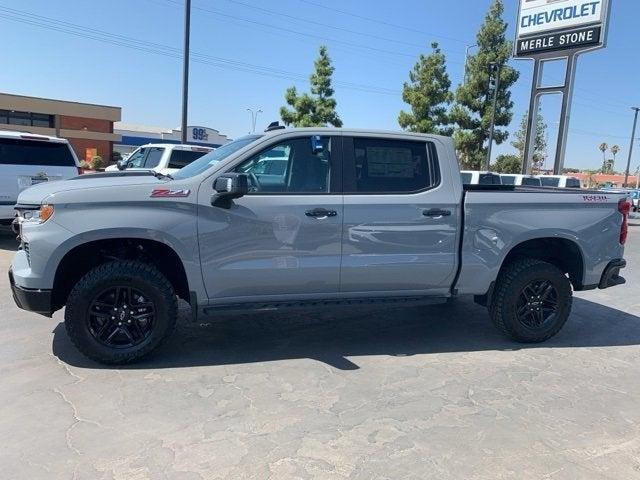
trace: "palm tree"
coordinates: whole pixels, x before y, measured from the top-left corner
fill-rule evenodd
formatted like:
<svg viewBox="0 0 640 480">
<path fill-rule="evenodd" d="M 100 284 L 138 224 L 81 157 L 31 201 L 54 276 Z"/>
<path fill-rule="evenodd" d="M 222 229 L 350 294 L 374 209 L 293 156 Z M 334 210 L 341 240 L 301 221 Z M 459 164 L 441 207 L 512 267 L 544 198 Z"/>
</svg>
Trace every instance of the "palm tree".
<svg viewBox="0 0 640 480">
<path fill-rule="evenodd" d="M 598 149 L 602 152 L 603 156 L 602 173 L 606 173 L 607 166 L 606 161 L 606 152 L 609 148 L 607 143 L 604 142 L 599 145 Z"/>
<path fill-rule="evenodd" d="M 613 161 L 611 166 L 611 170 L 613 171 L 615 167 L 615 163 L 617 154 L 620 152 L 621 148 L 617 145 L 613 145 L 610 149 L 610 150 L 613 155 Z"/>
</svg>

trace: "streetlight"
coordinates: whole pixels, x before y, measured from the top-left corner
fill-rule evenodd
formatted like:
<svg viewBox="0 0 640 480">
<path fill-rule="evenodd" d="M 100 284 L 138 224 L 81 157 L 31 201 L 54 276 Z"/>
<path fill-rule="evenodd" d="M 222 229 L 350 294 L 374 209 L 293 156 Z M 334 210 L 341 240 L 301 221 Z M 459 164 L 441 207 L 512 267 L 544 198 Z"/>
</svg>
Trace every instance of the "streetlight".
<svg viewBox="0 0 640 480">
<path fill-rule="evenodd" d="M 181 142 L 185 145 L 187 142 L 187 127 L 188 105 L 189 64 L 189 52 L 190 28 L 191 0 L 185 0 L 184 29 L 183 78 L 182 107 L 181 136 Z"/>
<path fill-rule="evenodd" d="M 250 108 L 245 109 L 250 113 L 251 119 L 251 131 L 248 133 L 255 133 L 256 126 L 257 120 L 258 115 L 263 112 L 260 108 L 255 111 Z"/>
<path fill-rule="evenodd" d="M 629 152 L 628 160 L 625 172 L 625 181 L 624 186 L 627 186 L 630 168 L 632 157 L 635 138 L 636 128 L 637 127 L 638 115 L 640 111 L 640 107 L 631 107 L 635 111 L 634 120 L 632 131 L 631 142 Z"/>
<path fill-rule="evenodd" d="M 463 78 L 463 82 L 466 82 L 467 78 L 468 70 L 468 65 L 469 53 L 472 48 L 476 48 L 480 45 L 474 44 L 474 45 L 470 45 L 466 47 L 465 54 L 464 71 Z"/>
</svg>

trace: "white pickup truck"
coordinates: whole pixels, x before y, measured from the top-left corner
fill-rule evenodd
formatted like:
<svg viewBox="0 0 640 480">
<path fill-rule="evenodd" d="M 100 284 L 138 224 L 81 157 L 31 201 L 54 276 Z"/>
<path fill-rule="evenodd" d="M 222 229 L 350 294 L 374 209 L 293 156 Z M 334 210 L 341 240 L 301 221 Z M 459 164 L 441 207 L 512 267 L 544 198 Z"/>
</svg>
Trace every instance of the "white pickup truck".
<svg viewBox="0 0 640 480">
<path fill-rule="evenodd" d="M 109 166 L 104 170 L 111 172 L 123 170 L 152 170 L 165 175 L 170 175 L 214 149 L 207 147 L 178 144 L 160 144 L 146 144 L 133 151 L 127 159 L 119 161 L 116 165 Z"/>
<path fill-rule="evenodd" d="M 630 204 L 625 195 L 557 188 L 462 184 L 452 140 L 441 136 L 343 129 L 278 129 L 237 139 L 196 160 L 170 177 L 149 170 L 84 175 L 71 180 L 37 185 L 20 193 L 18 225 L 22 246 L 14 258 L 9 276 L 17 306 L 49 316 L 66 305 L 65 325 L 72 341 L 86 355 L 103 363 L 124 363 L 136 360 L 157 347 L 175 329 L 178 296 L 191 303 L 194 320 L 231 310 L 253 311 L 256 316 L 266 309 L 302 308 L 321 309 L 325 306 L 443 301 L 461 295 L 472 295 L 489 309 L 489 315 L 499 330 L 518 342 L 541 342 L 558 333 L 570 315 L 573 290 L 605 289 L 620 284 Z"/>
</svg>

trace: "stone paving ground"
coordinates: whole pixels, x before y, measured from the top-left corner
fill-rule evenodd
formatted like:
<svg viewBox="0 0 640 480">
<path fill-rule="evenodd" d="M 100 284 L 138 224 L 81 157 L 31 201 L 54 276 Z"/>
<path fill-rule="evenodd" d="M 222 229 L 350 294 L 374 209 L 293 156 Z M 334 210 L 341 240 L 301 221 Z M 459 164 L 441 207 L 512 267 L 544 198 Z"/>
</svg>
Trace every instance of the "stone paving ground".
<svg viewBox="0 0 640 480">
<path fill-rule="evenodd" d="M 0 282 L 0 479 L 278 479 L 582 479 L 640 479 L 640 218 L 634 219 L 627 250 L 626 285 L 618 288 L 577 294 L 574 311 L 564 331 L 548 343 L 528 348 L 504 340 L 490 324 L 486 311 L 465 298 L 450 306 L 374 309 L 313 315 L 289 314 L 226 317 L 205 326 L 182 323 L 171 341 L 146 361 L 124 369 L 105 368 L 84 359 L 74 350 L 63 329 L 61 311 L 49 319 L 18 310 L 11 299 L 7 281 Z M 16 244 L 9 233 L 0 235 L 0 271 L 7 269 Z"/>
</svg>

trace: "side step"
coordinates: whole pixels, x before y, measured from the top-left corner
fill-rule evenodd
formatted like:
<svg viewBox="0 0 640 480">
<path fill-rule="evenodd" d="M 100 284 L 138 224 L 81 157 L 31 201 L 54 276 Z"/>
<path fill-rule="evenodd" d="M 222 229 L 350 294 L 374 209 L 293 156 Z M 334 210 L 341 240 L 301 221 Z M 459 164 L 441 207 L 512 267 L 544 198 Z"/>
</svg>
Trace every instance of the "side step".
<svg viewBox="0 0 640 480">
<path fill-rule="evenodd" d="M 405 306 L 428 305 L 434 305 L 446 303 L 450 297 L 436 297 L 412 296 L 410 297 L 381 297 L 359 298 L 332 299 L 264 302 L 223 304 L 206 306 L 202 310 L 205 315 L 212 315 L 221 313 L 240 312 L 278 311 L 288 309 L 304 309 L 344 307 L 356 306 L 387 305 L 391 304 Z"/>
</svg>

